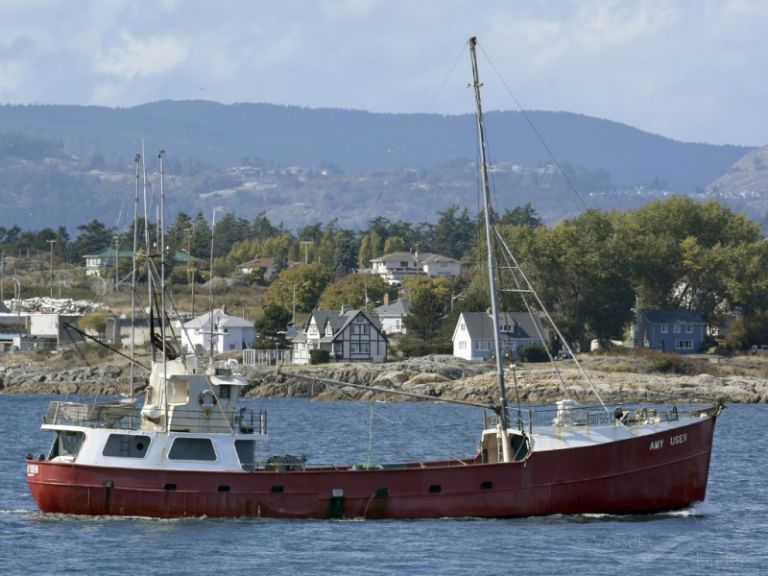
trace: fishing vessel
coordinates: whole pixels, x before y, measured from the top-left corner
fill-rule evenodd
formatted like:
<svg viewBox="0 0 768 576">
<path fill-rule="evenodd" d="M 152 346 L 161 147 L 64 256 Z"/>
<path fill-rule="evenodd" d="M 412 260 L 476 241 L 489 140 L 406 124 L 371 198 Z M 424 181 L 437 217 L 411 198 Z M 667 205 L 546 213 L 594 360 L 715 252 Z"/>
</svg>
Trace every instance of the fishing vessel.
<svg viewBox="0 0 768 576">
<path fill-rule="evenodd" d="M 263 441 L 267 433 L 267 413 L 238 406 L 238 400 L 247 382 L 229 369 L 192 355 L 179 355 L 163 333 L 153 339 L 157 350 L 142 405 L 134 399 L 98 403 L 50 402 L 42 427 L 55 435 L 49 453 L 27 459 L 26 470 L 29 489 L 41 511 L 48 513 L 173 517 L 369 518 L 500 517 L 586 513 L 644 513 L 683 508 L 705 499 L 715 425 L 722 407 L 720 403 L 689 408 L 671 404 L 608 406 L 599 397 L 589 406 L 566 397 L 553 406 L 532 408 L 508 404 L 505 377 L 509 373 L 500 337 L 497 279 L 502 268 L 512 273 L 515 291 L 527 306 L 548 314 L 508 248 L 501 248 L 502 264 L 492 246 L 504 239 L 495 232 L 488 185 L 484 127 L 476 55 L 476 39 L 469 40 L 475 94 L 491 304 L 495 336 L 495 357 L 498 398 L 493 406 L 477 405 L 487 411 L 476 452 L 464 458 L 390 463 L 373 467 L 313 465 L 301 457 L 265 454 Z"/>
</svg>

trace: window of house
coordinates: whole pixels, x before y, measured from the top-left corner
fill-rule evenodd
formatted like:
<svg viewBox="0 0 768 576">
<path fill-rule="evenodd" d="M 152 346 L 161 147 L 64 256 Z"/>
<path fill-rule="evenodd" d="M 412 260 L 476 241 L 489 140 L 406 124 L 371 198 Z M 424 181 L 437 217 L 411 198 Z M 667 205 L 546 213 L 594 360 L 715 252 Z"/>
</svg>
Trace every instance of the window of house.
<svg viewBox="0 0 768 576">
<path fill-rule="evenodd" d="M 689 334 L 693 333 L 693 326 L 691 323 L 687 323 L 689 324 L 686 324 L 686 333 L 690 333 Z"/>
<path fill-rule="evenodd" d="M 366 342 L 362 342 L 361 344 L 360 342 L 360 352 L 364 354 L 369 354 L 370 352 L 370 343 Z"/>
<path fill-rule="evenodd" d="M 675 343 L 675 349 L 680 350 L 693 350 L 693 341 L 689 340 L 677 340 Z"/>
<path fill-rule="evenodd" d="M 460 329 L 461 331 L 465 331 L 466 329 L 466 327 L 464 323 L 461 323 L 460 325 Z"/>
<path fill-rule="evenodd" d="M 660 333 L 664 334 L 668 333 L 668 324 L 664 323 L 660 325 Z"/>
<path fill-rule="evenodd" d="M 677 334 L 681 332 L 681 328 L 680 324 L 676 323 L 675 325 L 674 323 L 673 330 L 676 335 Z"/>
</svg>

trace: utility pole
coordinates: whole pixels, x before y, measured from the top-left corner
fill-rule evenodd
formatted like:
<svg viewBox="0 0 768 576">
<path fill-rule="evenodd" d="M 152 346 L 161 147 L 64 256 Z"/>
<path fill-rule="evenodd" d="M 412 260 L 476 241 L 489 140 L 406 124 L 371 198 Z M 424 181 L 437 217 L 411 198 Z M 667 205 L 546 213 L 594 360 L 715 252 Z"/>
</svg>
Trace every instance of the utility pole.
<svg viewBox="0 0 768 576">
<path fill-rule="evenodd" d="M 53 284 L 54 279 L 53 256 L 53 247 L 57 240 L 55 239 L 51 239 L 47 240 L 50 246 L 50 298 L 53 299 Z"/>
<path fill-rule="evenodd" d="M 308 264 L 308 246 L 313 242 L 307 241 L 303 241 L 300 243 L 302 243 L 304 247 L 305 257 L 305 264 Z"/>
</svg>

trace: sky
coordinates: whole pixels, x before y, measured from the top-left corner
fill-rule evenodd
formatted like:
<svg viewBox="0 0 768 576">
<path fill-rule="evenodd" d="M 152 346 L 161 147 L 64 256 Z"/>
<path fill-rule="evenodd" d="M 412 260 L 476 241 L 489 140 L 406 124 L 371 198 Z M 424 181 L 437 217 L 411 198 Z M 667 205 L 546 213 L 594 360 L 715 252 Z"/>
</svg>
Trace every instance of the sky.
<svg viewBox="0 0 768 576">
<path fill-rule="evenodd" d="M 158 100 L 204 99 L 226 103 L 259 102 L 317 108 L 346 108 L 388 113 L 464 114 L 473 112 L 467 39 L 477 35 L 484 109 L 566 111 L 613 120 L 681 141 L 758 146 L 768 143 L 768 0 L 150 0 L 0 0 L 0 104 L 65 104 L 128 107 Z"/>
</svg>

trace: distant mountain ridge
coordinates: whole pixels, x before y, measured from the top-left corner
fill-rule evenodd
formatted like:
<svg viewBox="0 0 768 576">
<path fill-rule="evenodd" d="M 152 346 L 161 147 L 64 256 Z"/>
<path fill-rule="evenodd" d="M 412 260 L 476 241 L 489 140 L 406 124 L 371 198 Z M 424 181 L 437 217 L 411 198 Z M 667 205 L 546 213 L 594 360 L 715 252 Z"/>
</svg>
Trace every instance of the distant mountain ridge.
<svg viewBox="0 0 768 576">
<path fill-rule="evenodd" d="M 0 105 L 0 133 L 15 132 L 61 142 L 64 152 L 83 157 L 98 155 L 111 160 L 123 158 L 128 165 L 144 141 L 147 152 L 165 148 L 171 156 L 197 160 L 214 169 L 239 164 L 242 158 L 260 159 L 284 165 L 295 165 L 307 168 L 332 163 L 346 172 L 433 168 L 456 158 L 475 159 L 474 120 L 473 115 L 445 116 L 434 114 L 383 114 L 352 110 L 303 108 L 266 104 L 223 104 L 206 101 L 162 101 L 129 108 L 46 105 Z M 700 191 L 752 148 L 679 142 L 611 121 L 563 112 L 529 111 L 528 116 L 560 162 L 573 166 L 608 172 L 613 183 L 622 187 L 653 183 L 661 184 L 670 191 L 686 193 Z M 534 165 L 551 161 L 521 112 L 487 112 L 486 119 L 492 161 Z"/>
</svg>

